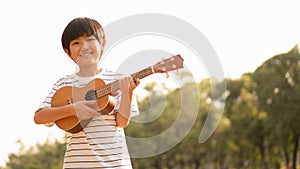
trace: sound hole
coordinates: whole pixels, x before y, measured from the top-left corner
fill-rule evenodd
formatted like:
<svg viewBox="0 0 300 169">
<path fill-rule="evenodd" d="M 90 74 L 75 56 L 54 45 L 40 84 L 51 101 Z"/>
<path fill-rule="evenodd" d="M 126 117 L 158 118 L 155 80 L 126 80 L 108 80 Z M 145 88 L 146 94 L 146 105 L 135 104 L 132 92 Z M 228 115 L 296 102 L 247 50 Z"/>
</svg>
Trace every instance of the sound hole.
<svg viewBox="0 0 300 169">
<path fill-rule="evenodd" d="M 96 100 L 97 96 L 96 91 L 94 90 L 90 90 L 86 93 L 85 98 L 85 100 L 89 101 L 90 100 Z"/>
</svg>

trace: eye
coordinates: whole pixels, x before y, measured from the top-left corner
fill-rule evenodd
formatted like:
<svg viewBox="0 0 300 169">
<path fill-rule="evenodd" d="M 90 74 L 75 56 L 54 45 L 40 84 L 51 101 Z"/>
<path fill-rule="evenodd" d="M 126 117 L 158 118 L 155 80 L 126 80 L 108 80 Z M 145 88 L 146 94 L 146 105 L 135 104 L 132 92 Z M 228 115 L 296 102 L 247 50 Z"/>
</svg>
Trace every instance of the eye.
<svg viewBox="0 0 300 169">
<path fill-rule="evenodd" d="M 87 40 L 90 41 L 96 40 L 96 38 L 92 37 L 91 37 Z"/>
<path fill-rule="evenodd" d="M 73 46 L 75 46 L 79 44 L 79 42 L 77 41 L 75 41 L 70 44 Z"/>
</svg>

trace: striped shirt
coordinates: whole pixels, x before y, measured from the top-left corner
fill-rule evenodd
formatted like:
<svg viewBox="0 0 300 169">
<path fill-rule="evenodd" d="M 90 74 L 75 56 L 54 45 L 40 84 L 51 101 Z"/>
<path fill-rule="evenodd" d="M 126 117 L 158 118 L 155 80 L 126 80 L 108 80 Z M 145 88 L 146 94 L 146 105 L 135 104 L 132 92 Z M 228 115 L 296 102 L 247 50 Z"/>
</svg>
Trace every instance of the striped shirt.
<svg viewBox="0 0 300 169">
<path fill-rule="evenodd" d="M 123 169 L 132 168 L 125 137 L 125 134 L 123 128 L 118 128 L 116 125 L 115 111 L 113 111 L 109 114 L 96 117 L 91 120 L 87 127 L 85 127 L 83 131 L 74 134 L 66 132 L 67 140 L 67 147 L 64 159 L 64 169 L 92 169 L 108 168 L 111 169 Z M 100 78 L 107 84 L 123 77 L 121 74 L 117 74 L 107 70 L 94 77 L 80 77 L 75 74 L 66 76 L 58 80 L 53 86 L 52 90 L 41 104 L 40 103 L 39 109 L 46 107 L 51 107 L 51 100 L 55 92 L 62 87 L 67 86 L 82 87 L 95 78 Z M 135 95 L 132 99 L 131 117 L 132 116 L 139 114 Z M 109 96 L 111 100 L 115 103 L 115 109 L 118 109 L 121 97 L 121 91 L 116 97 Z M 52 126 L 54 123 L 44 125 Z"/>
</svg>

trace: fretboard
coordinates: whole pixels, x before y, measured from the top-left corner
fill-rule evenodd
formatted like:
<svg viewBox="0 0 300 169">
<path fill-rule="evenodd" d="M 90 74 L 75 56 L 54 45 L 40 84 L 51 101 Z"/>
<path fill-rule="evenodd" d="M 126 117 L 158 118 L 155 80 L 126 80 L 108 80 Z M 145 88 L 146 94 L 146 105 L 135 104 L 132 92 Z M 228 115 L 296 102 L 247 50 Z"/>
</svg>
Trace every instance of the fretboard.
<svg viewBox="0 0 300 169">
<path fill-rule="evenodd" d="M 111 93 L 112 92 L 116 91 L 120 89 L 119 85 L 118 80 L 116 80 L 106 85 L 102 86 L 97 89 L 96 90 L 98 99 L 99 98 L 100 98 Z M 141 79 L 150 75 L 154 73 L 152 66 L 147 68 L 142 70 L 138 72 L 134 73 L 129 76 L 131 76 L 133 80 L 140 79 Z"/>
</svg>

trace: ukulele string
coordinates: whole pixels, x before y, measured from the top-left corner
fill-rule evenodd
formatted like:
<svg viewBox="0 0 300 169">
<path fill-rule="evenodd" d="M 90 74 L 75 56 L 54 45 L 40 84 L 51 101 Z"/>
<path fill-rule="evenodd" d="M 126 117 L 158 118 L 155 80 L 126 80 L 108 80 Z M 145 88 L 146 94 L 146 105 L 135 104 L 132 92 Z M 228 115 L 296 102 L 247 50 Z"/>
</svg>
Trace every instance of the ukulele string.
<svg viewBox="0 0 300 169">
<path fill-rule="evenodd" d="M 97 91 L 97 98 L 100 98 L 112 92 L 113 91 L 115 91 L 119 89 L 120 88 L 119 85 L 118 81 L 115 81 L 105 86 L 100 86 L 104 88 L 100 89 L 99 87 L 96 91 Z M 149 68 L 145 69 L 139 72 L 132 74 L 131 76 L 133 79 L 146 77 L 146 76 L 150 75 L 152 71 L 148 70 L 150 69 Z"/>
<path fill-rule="evenodd" d="M 119 89 L 118 81 L 115 81 L 113 82 L 103 86 L 101 86 L 97 89 L 95 89 L 95 93 L 89 93 L 84 95 L 84 93 L 80 93 L 84 96 L 82 97 L 75 98 L 78 99 L 83 100 L 90 97 L 96 96 L 96 99 L 98 99 L 110 93 Z M 142 79 L 143 78 L 151 74 L 155 73 L 153 67 L 151 67 L 153 66 L 149 67 L 133 74 L 131 76 L 133 79 L 138 78 Z M 164 65 L 164 67 L 160 68 L 161 70 L 166 71 L 166 68 L 170 66 L 165 66 L 169 64 L 165 64 L 174 61 L 172 60 L 166 60 L 160 65 Z M 172 66 L 171 68 L 173 68 Z"/>
<path fill-rule="evenodd" d="M 110 93 L 119 89 L 119 85 L 117 80 L 106 85 L 98 87 L 99 88 L 95 89 L 95 93 L 89 93 L 85 94 L 85 92 L 80 92 L 76 93 L 79 94 L 79 97 L 73 98 L 76 100 L 85 100 L 85 98 L 93 97 L 94 95 L 98 99 Z M 152 68 L 150 67 L 138 72 L 131 75 L 132 78 L 140 78 L 140 79 L 145 77 L 153 73 Z"/>
</svg>

